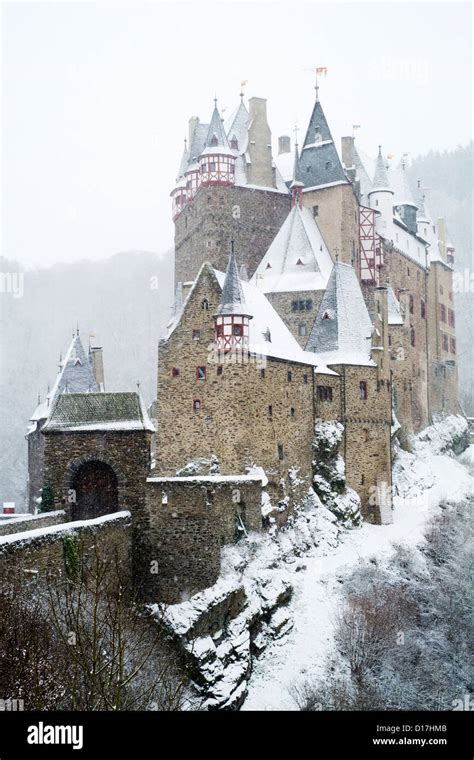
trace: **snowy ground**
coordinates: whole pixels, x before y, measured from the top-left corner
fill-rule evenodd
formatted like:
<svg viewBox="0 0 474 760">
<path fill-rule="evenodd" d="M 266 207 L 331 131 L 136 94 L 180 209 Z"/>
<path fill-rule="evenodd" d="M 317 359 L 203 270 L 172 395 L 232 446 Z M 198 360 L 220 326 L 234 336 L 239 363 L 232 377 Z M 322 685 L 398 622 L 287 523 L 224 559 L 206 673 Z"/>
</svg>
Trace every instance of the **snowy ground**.
<svg viewBox="0 0 474 760">
<path fill-rule="evenodd" d="M 322 553 L 320 547 L 305 556 L 305 569 L 292 573 L 291 581 L 294 586 L 294 595 L 291 603 L 294 625 L 292 631 L 282 639 L 272 642 L 259 659 L 254 662 L 253 671 L 248 687 L 250 691 L 242 710 L 296 710 L 297 706 L 291 696 L 291 687 L 302 680 L 318 678 L 326 656 L 331 649 L 333 621 L 345 575 L 350 574 L 360 560 L 375 558 L 382 563 L 388 562 L 396 543 L 414 547 L 422 541 L 427 522 L 438 512 L 442 503 L 461 501 L 474 495 L 474 445 L 458 458 L 438 452 L 443 451 L 443 442 L 437 431 L 432 440 L 426 440 L 426 435 L 416 443 L 415 454 L 399 452 L 394 471 L 394 482 L 399 493 L 395 500 L 394 524 L 383 526 L 364 524 L 361 528 L 345 532 L 339 545 Z"/>
</svg>

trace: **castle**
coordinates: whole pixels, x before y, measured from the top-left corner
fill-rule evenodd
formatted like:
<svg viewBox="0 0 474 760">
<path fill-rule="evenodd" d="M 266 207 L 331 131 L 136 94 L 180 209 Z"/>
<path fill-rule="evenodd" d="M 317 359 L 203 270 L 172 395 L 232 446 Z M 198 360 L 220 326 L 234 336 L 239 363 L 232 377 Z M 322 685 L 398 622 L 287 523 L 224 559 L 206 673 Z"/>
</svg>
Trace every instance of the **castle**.
<svg viewBox="0 0 474 760">
<path fill-rule="evenodd" d="M 132 512 L 134 575 L 146 598 L 174 601 L 212 584 L 218 578 L 220 548 L 246 530 L 259 530 L 271 523 L 283 524 L 312 482 L 315 464 L 312 444 L 316 425 L 339 422 L 344 430 L 339 448 L 344 464 L 346 483 L 359 495 L 364 518 L 375 523 L 392 522 L 391 473 L 394 437 L 404 442 L 439 415 L 458 412 L 455 323 L 452 282 L 454 249 L 447 241 L 444 221 L 431 219 L 420 183 L 414 199 L 403 163 L 391 170 L 379 147 L 375 163 L 363 156 L 352 137 L 343 137 L 340 158 L 316 90 L 316 100 L 301 149 L 286 136 L 280 137 L 278 155 L 273 158 L 265 99 L 250 97 L 248 110 L 242 94 L 236 110 L 224 124 L 215 101 L 209 124 L 192 117 L 172 197 L 175 238 L 176 294 L 172 317 L 159 346 L 157 398 L 151 419 L 137 393 L 105 393 L 102 349 L 92 346 L 87 357 L 76 333 L 53 388 L 32 415 L 29 433 L 29 506 L 64 504 L 76 520 L 128 508 Z M 156 560 L 160 571 L 152 576 L 149 566 Z"/>
</svg>

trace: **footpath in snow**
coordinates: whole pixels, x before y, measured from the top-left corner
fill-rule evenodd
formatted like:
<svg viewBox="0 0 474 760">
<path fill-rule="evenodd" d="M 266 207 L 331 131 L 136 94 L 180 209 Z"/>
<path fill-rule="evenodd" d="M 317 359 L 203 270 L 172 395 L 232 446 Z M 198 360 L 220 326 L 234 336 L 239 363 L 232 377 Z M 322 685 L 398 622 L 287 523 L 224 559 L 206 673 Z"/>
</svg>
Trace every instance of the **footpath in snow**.
<svg viewBox="0 0 474 760">
<path fill-rule="evenodd" d="M 340 542 L 335 548 L 316 548 L 304 557 L 304 569 L 294 568 L 291 580 L 294 591 L 290 606 L 293 628 L 284 638 L 271 642 L 259 658 L 254 660 L 252 673 L 248 683 L 248 695 L 241 710 L 298 710 L 291 694 L 292 687 L 302 680 L 319 678 L 325 659 L 333 645 L 333 624 L 345 576 L 351 573 L 359 561 L 374 558 L 379 562 L 385 563 L 393 553 L 395 543 L 412 548 L 422 542 L 427 523 L 439 512 L 441 504 L 460 502 L 474 496 L 474 446 L 470 446 L 460 457 L 454 457 L 451 452 L 443 453 L 450 442 L 463 432 L 465 421 L 459 417 L 452 417 L 438 425 L 429 428 L 417 437 L 413 454 L 398 451 L 394 469 L 394 524 L 377 526 L 364 523 L 362 527 L 342 533 L 339 537 Z"/>
</svg>

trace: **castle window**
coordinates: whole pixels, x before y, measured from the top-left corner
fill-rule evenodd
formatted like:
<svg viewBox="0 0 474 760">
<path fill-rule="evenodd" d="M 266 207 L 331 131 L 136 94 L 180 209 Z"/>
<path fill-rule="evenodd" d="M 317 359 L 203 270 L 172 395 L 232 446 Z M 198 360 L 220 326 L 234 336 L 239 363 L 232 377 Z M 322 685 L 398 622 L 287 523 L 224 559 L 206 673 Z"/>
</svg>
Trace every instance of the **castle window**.
<svg viewBox="0 0 474 760">
<path fill-rule="evenodd" d="M 291 305 L 292 312 L 293 311 L 297 311 L 298 309 L 298 303 L 297 301 L 293 301 Z"/>
<path fill-rule="evenodd" d="M 412 347 L 415 347 L 416 343 L 416 337 L 414 328 L 411 328 L 410 333 L 410 342 Z"/>
<path fill-rule="evenodd" d="M 266 268 L 266 269 L 270 269 L 271 267 L 271 265 L 268 261 Z"/>
<path fill-rule="evenodd" d="M 218 139 L 216 135 L 214 133 L 211 139 L 210 144 L 213 147 L 218 145 Z"/>
<path fill-rule="evenodd" d="M 260 376 L 263 380 L 265 377 L 265 369 L 262 368 L 260 371 Z"/>
<path fill-rule="evenodd" d="M 311 166 L 309 165 L 307 165 L 306 170 L 308 174 L 311 170 Z"/>
<path fill-rule="evenodd" d="M 207 196 L 207 202 L 208 204 L 212 204 L 212 196 Z"/>
<path fill-rule="evenodd" d="M 224 325 L 220 323 L 216 325 L 216 336 L 219 337 L 223 337 L 224 333 Z"/>
<path fill-rule="evenodd" d="M 317 386 L 317 396 L 319 401 L 333 401 L 333 391 L 332 387 L 328 386 Z"/>
<path fill-rule="evenodd" d="M 296 261 L 296 265 L 302 266 L 303 265 L 304 265 L 302 261 L 301 262 L 301 258 L 298 258 L 297 263 Z"/>
<path fill-rule="evenodd" d="M 305 322 L 300 322 L 298 325 L 298 335 L 301 336 L 306 336 L 307 332 L 307 326 Z"/>
<path fill-rule="evenodd" d="M 361 474 L 360 484 L 362 485 L 364 484 L 364 480 L 365 480 L 364 474 Z"/>
<path fill-rule="evenodd" d="M 453 327 L 455 326 L 455 314 L 453 310 L 449 308 L 448 309 L 448 324 Z"/>
<path fill-rule="evenodd" d="M 271 418 L 273 414 L 273 410 L 272 405 L 269 405 L 268 408 L 268 417 L 270 417 Z"/>
<path fill-rule="evenodd" d="M 388 345 L 391 346 L 392 344 L 392 337 L 390 334 L 388 337 Z"/>
<path fill-rule="evenodd" d="M 414 299 L 413 295 L 410 294 L 409 297 L 409 310 L 412 315 L 414 312 Z"/>
<path fill-rule="evenodd" d="M 205 380 L 206 378 L 206 367 L 204 366 L 200 366 L 196 368 L 196 379 L 199 380 Z"/>
<path fill-rule="evenodd" d="M 312 310 L 312 308 L 313 304 L 311 299 L 307 299 L 305 303 L 305 309 L 308 310 Z"/>
<path fill-rule="evenodd" d="M 172 377 L 176 377 L 180 375 L 180 371 L 179 368 L 173 367 L 172 370 Z"/>
<path fill-rule="evenodd" d="M 452 354 L 456 354 L 456 339 L 453 337 L 451 337 L 450 340 L 450 349 Z"/>
<path fill-rule="evenodd" d="M 217 375 L 219 376 L 223 374 L 223 367 L 222 365 L 218 365 L 217 368 Z"/>
<path fill-rule="evenodd" d="M 327 161 L 325 164 L 325 166 L 326 170 L 327 170 L 331 169 L 332 165 L 330 161 Z"/>
<path fill-rule="evenodd" d="M 313 205 L 313 215 L 314 217 L 318 217 L 319 215 L 319 205 L 315 205 L 314 207 Z"/>
<path fill-rule="evenodd" d="M 284 456 L 284 451 L 283 446 L 282 444 L 278 444 L 277 449 L 278 447 L 278 458 L 280 461 L 283 460 Z"/>
<path fill-rule="evenodd" d="M 243 334 L 243 325 L 241 324 L 233 324 L 232 329 L 232 334 L 235 336 L 239 336 L 240 338 Z"/>
<path fill-rule="evenodd" d="M 379 201 L 377 198 L 375 201 L 375 205 L 377 206 L 379 205 Z"/>
<path fill-rule="evenodd" d="M 367 400 L 368 395 L 367 388 L 367 382 L 365 381 L 360 381 L 359 386 L 359 398 L 362 400 Z"/>
<path fill-rule="evenodd" d="M 292 373 L 293 372 L 289 371 L 287 373 L 287 378 L 288 382 L 291 382 L 292 380 Z"/>
<path fill-rule="evenodd" d="M 439 314 L 440 320 L 441 322 L 446 323 L 446 307 L 444 304 L 440 304 L 439 307 Z"/>
<path fill-rule="evenodd" d="M 453 299 L 453 295 L 451 291 L 449 293 L 449 300 L 452 301 Z"/>
<path fill-rule="evenodd" d="M 291 417 L 294 418 L 295 416 L 295 408 L 291 407 L 290 412 Z"/>
<path fill-rule="evenodd" d="M 234 136 L 233 136 L 230 143 L 230 147 L 234 150 L 237 150 L 238 148 L 238 141 L 236 137 Z"/>
<path fill-rule="evenodd" d="M 422 299 L 421 298 L 420 307 L 421 318 L 426 319 L 426 304 L 424 300 Z"/>
<path fill-rule="evenodd" d="M 444 292 L 443 286 L 441 284 L 439 287 L 439 291 L 442 296 Z"/>
<path fill-rule="evenodd" d="M 201 411 L 202 405 L 201 407 L 201 402 L 199 399 L 195 399 L 194 401 L 193 399 L 193 410 L 194 412 L 198 412 Z"/>
<path fill-rule="evenodd" d="M 407 269 L 407 276 L 410 276 L 410 270 L 408 266 Z M 407 248 L 408 246 L 408 240 L 407 242 Z"/>
<path fill-rule="evenodd" d="M 448 351 L 449 350 L 448 341 L 448 335 L 443 333 L 441 337 L 442 337 L 442 348 L 444 351 Z"/>
<path fill-rule="evenodd" d="M 192 339 L 196 341 L 200 340 L 200 330 L 198 329 L 193 329 L 192 332 Z"/>
<path fill-rule="evenodd" d="M 303 384 L 308 384 L 308 376 L 309 375 L 305 374 L 303 376 Z"/>
<path fill-rule="evenodd" d="M 209 303 L 207 299 L 203 299 L 201 302 L 201 308 L 204 310 L 208 310 L 209 307 Z"/>
<path fill-rule="evenodd" d="M 216 170 L 216 163 L 214 162 L 210 162 L 209 165 L 209 172 L 215 172 Z"/>
</svg>

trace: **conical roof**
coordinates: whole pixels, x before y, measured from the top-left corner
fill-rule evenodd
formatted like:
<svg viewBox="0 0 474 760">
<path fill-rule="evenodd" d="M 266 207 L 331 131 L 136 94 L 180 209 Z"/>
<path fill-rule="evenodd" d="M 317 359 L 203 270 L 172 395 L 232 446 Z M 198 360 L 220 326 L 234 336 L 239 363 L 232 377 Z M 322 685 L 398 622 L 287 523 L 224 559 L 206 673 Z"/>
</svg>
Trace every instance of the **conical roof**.
<svg viewBox="0 0 474 760">
<path fill-rule="evenodd" d="M 217 101 L 215 100 L 214 108 L 204 148 L 204 152 L 208 149 L 216 147 L 230 149 L 224 127 L 217 106 Z"/>
<path fill-rule="evenodd" d="M 234 252 L 232 251 L 230 255 L 222 290 L 221 299 L 216 314 L 219 315 L 248 315 L 248 312 L 244 297 L 240 278 Z"/>
<path fill-rule="evenodd" d="M 300 168 L 305 187 L 310 187 L 348 181 L 339 158 L 326 118 L 319 100 L 317 99 L 313 109 L 303 146 L 300 159 Z"/>
<path fill-rule="evenodd" d="M 376 162 L 372 188 L 369 192 L 373 192 L 381 190 L 391 190 L 384 158 L 381 151 L 381 146 L 379 146 L 379 151 Z"/>
</svg>

